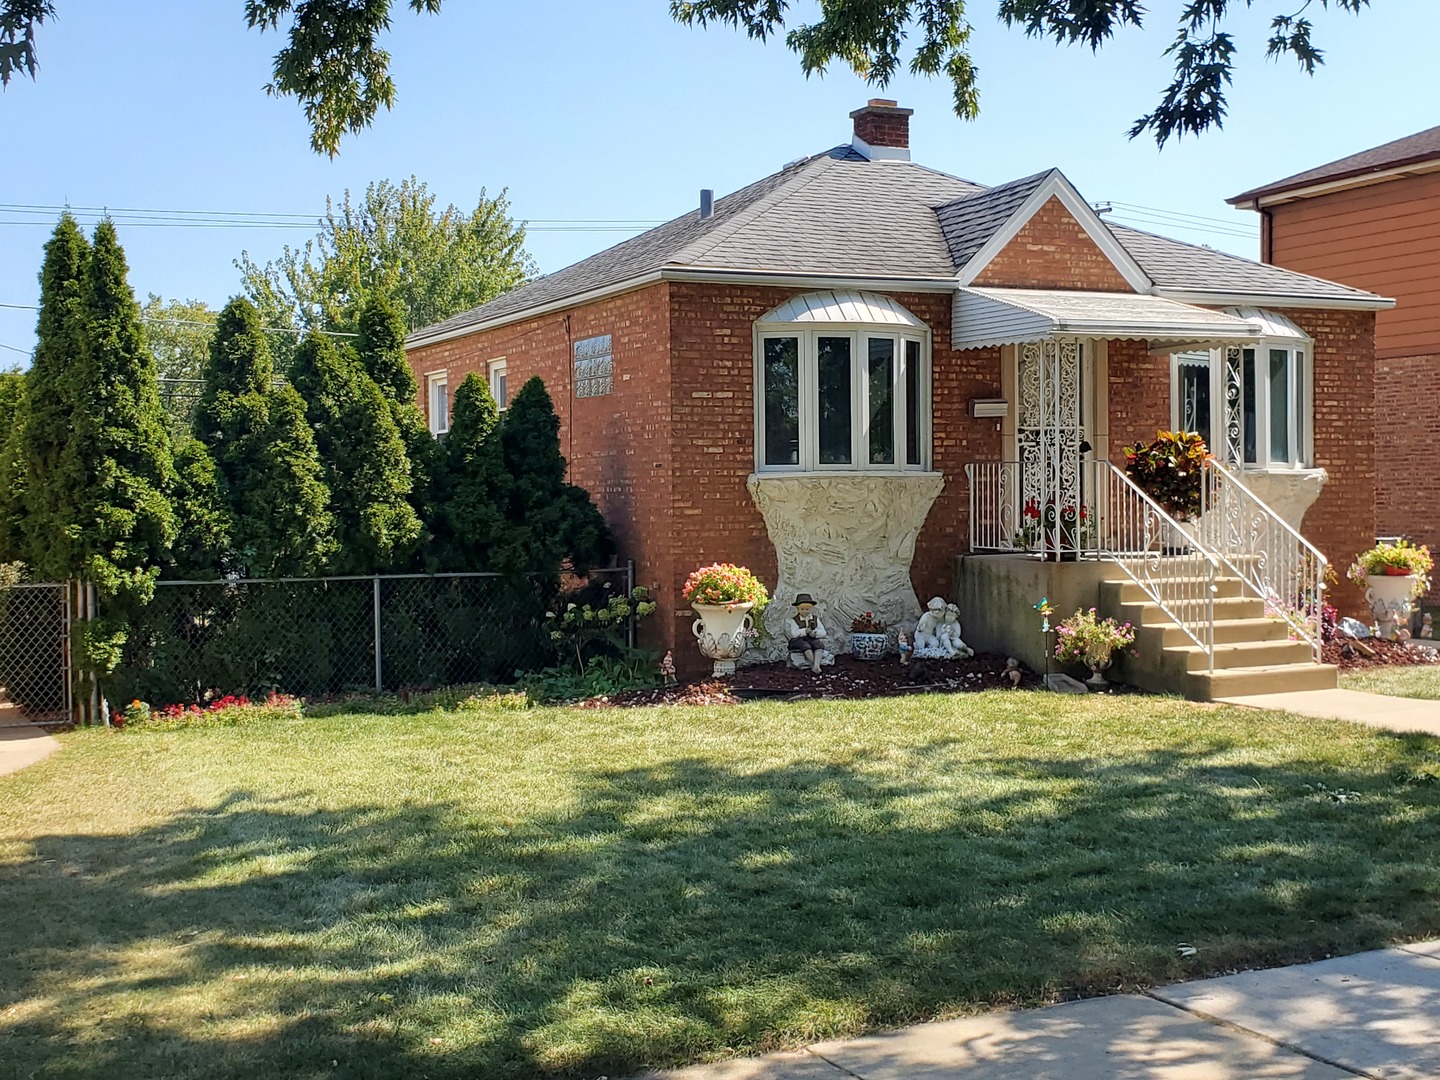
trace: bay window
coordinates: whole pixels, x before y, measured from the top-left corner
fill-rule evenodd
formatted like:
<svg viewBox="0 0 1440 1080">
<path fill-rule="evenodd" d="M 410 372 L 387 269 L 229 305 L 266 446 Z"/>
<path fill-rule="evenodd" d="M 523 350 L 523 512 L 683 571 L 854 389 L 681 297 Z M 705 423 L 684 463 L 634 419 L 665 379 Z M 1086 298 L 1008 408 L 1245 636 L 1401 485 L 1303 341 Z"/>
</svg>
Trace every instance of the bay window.
<svg viewBox="0 0 1440 1080">
<path fill-rule="evenodd" d="M 763 471 L 888 470 L 925 470 L 930 467 L 928 342 L 922 330 L 891 327 L 828 327 L 820 328 L 781 327 L 757 330 L 757 465 Z"/>
</svg>

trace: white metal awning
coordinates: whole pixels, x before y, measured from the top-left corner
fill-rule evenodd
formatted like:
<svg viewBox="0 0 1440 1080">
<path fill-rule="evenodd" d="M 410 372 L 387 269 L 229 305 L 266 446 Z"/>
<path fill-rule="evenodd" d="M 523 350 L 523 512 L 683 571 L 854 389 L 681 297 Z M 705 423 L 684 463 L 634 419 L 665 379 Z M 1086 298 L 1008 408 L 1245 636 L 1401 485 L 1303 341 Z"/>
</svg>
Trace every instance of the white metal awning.
<svg viewBox="0 0 1440 1080">
<path fill-rule="evenodd" d="M 1256 340 L 1262 335 L 1259 324 L 1247 319 L 1146 294 L 969 287 L 959 289 L 953 308 L 952 347 L 958 350 L 1068 337 L 1145 340 L 1165 343 L 1168 349 L 1189 348 Z"/>
<path fill-rule="evenodd" d="M 823 290 L 796 295 L 764 315 L 756 322 L 763 324 L 825 323 L 891 325 L 923 330 L 927 324 L 891 298 L 883 294 L 854 290 Z"/>
<path fill-rule="evenodd" d="M 1260 331 L 1260 336 L 1268 340 L 1289 340 L 1307 343 L 1311 340 L 1307 334 L 1288 318 L 1281 313 L 1266 309 L 1265 308 L 1226 308 L 1226 313 L 1257 325 Z"/>
</svg>

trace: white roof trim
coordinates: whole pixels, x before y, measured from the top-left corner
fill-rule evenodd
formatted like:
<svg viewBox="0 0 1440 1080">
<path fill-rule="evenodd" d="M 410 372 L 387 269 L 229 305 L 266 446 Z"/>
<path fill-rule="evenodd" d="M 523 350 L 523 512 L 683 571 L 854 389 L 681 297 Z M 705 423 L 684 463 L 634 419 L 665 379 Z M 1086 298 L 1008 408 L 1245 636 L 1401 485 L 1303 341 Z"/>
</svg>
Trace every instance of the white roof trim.
<svg viewBox="0 0 1440 1080">
<path fill-rule="evenodd" d="M 802 324 L 833 323 L 894 325 L 922 331 L 927 327 L 923 321 L 891 298 L 882 294 L 853 290 L 824 290 L 798 294 L 757 319 L 760 324 Z"/>
<path fill-rule="evenodd" d="M 997 232 L 968 261 L 956 277 L 961 286 L 969 285 L 1052 197 L 1058 198 L 1076 221 L 1122 276 L 1139 293 L 1149 292 L 1154 285 L 1150 278 L 1063 174 L 1056 168 L 1036 189 Z"/>
<path fill-rule="evenodd" d="M 1083 337 L 1173 342 L 1190 345 L 1257 340 L 1262 335 L 1259 324 L 1232 315 L 1144 294 L 989 288 L 961 288 L 953 306 L 952 348 L 959 350 L 1059 338 Z"/>
<path fill-rule="evenodd" d="M 1257 306 L 1323 310 L 1364 310 L 1375 311 L 1393 309 L 1396 305 L 1396 300 L 1372 294 L 1359 293 L 1355 298 L 1324 296 L 1283 295 L 1272 293 L 1248 293 L 1210 292 L 1195 289 L 1157 288 L 1153 294 L 1181 302 L 1220 307 Z"/>
</svg>

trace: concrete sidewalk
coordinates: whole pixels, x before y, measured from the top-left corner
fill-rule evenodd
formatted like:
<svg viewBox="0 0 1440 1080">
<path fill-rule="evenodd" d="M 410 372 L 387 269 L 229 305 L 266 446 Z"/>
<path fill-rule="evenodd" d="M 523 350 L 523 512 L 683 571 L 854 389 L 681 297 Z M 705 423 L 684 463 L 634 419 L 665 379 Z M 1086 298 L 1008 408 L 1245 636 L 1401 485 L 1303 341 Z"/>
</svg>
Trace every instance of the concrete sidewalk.
<svg viewBox="0 0 1440 1080">
<path fill-rule="evenodd" d="M 1386 730 L 1405 732 L 1417 732 L 1440 736 L 1440 701 L 1404 698 L 1343 689 L 1319 690 L 1216 699 L 1221 703 L 1289 712 L 1308 717 L 1351 721 Z"/>
<path fill-rule="evenodd" d="M 1169 986 L 1144 995 L 1121 995 L 927 1025 L 847 1041 L 816 1044 L 800 1052 L 718 1063 L 651 1076 L 674 1080 L 1259 1080 L 1343 1080 L 1354 1076 L 1386 1080 L 1434 1080 L 1440 1076 L 1440 940 L 1295 966 Z"/>
<path fill-rule="evenodd" d="M 0 726 L 0 775 L 11 773 L 42 760 L 60 748 L 60 742 L 39 727 L 18 725 L 12 726 Z"/>
</svg>

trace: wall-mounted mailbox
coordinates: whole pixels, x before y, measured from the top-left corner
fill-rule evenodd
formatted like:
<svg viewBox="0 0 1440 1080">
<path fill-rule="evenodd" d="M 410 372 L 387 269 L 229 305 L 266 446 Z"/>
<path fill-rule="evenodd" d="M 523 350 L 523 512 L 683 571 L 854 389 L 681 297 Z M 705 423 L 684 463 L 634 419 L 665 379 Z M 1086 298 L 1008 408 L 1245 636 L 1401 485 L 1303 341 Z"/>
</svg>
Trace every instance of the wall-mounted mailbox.
<svg viewBox="0 0 1440 1080">
<path fill-rule="evenodd" d="M 969 401 L 970 415 L 974 418 L 1004 418 L 1008 412 L 1008 401 L 1003 398 L 976 398 Z"/>
</svg>

